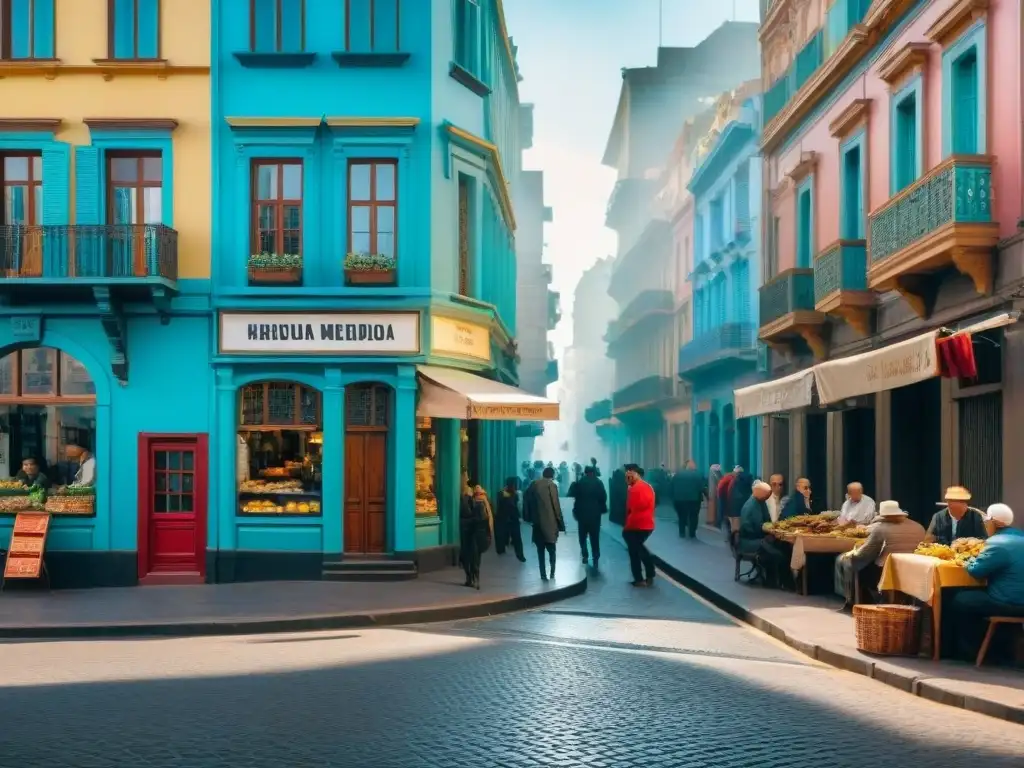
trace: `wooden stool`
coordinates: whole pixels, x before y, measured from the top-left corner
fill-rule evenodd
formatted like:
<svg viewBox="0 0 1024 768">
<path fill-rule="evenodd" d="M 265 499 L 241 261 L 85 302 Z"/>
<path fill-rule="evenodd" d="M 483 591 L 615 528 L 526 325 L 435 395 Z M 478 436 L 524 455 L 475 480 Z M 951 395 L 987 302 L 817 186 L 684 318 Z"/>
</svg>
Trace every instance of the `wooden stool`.
<svg viewBox="0 0 1024 768">
<path fill-rule="evenodd" d="M 997 626 L 1001 624 L 1018 625 L 1024 629 L 1024 616 L 1018 617 L 1003 617 L 993 616 L 988 619 L 989 625 L 978 654 L 976 661 L 976 666 L 979 667 L 982 665 Z"/>
</svg>

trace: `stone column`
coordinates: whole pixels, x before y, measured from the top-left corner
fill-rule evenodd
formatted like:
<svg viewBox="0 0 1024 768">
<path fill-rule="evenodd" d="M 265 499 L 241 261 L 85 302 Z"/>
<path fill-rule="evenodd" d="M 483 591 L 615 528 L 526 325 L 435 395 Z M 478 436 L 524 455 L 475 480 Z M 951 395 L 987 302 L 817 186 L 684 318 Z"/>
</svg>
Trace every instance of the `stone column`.
<svg viewBox="0 0 1024 768">
<path fill-rule="evenodd" d="M 790 456 L 789 465 L 791 477 L 787 479 L 790 489 L 795 489 L 795 481 L 806 474 L 805 452 L 806 422 L 806 413 L 802 410 L 791 412 L 789 420 L 790 436 Z"/>
<path fill-rule="evenodd" d="M 946 378 L 940 378 L 940 413 L 941 459 L 940 469 L 941 489 L 936 489 L 936 493 L 942 493 L 945 488 L 960 482 L 959 474 L 959 431 L 958 404 L 953 398 L 953 380 Z"/>
</svg>

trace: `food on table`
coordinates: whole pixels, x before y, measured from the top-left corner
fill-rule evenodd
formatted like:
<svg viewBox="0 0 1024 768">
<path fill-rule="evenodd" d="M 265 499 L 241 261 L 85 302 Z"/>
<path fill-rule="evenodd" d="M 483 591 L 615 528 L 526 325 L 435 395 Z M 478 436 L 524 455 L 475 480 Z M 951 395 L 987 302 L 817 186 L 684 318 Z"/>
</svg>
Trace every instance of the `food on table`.
<svg viewBox="0 0 1024 768">
<path fill-rule="evenodd" d="M 32 498 L 27 494 L 16 496 L 6 496 L 0 497 L 0 512 L 11 512 L 22 511 L 32 509 Z"/>
<path fill-rule="evenodd" d="M 866 538 L 868 534 L 867 527 L 851 523 L 837 524 L 838 514 L 830 511 L 817 515 L 801 515 L 774 523 L 767 523 L 763 524 L 763 530 L 774 535 L 786 534 L 795 535 L 809 535 L 826 536 L 838 538 Z"/>
<path fill-rule="evenodd" d="M 46 499 L 44 509 L 51 514 L 67 514 L 90 515 L 94 513 L 95 498 L 94 494 L 72 493 L 66 492 L 73 489 L 66 489 L 58 493 L 50 496 Z"/>
<path fill-rule="evenodd" d="M 23 490 L 28 486 L 16 479 L 8 479 L 4 480 L 0 480 L 0 490 Z"/>
<path fill-rule="evenodd" d="M 285 478 L 291 476 L 291 470 L 286 467 L 272 467 L 260 470 L 260 475 L 269 478 Z"/>
<path fill-rule="evenodd" d="M 950 546 L 937 543 L 923 543 L 918 545 L 913 554 L 934 557 L 946 561 L 951 561 L 956 558 L 956 554 Z"/>
<path fill-rule="evenodd" d="M 952 542 L 951 548 L 955 554 L 955 561 L 961 565 L 965 565 L 979 555 L 984 550 L 986 542 L 983 540 L 975 538 L 961 538 Z"/>
<path fill-rule="evenodd" d="M 240 485 L 240 491 L 244 493 L 301 493 L 303 489 L 301 481 L 297 480 L 271 481 L 258 479 L 243 481 Z"/>
</svg>

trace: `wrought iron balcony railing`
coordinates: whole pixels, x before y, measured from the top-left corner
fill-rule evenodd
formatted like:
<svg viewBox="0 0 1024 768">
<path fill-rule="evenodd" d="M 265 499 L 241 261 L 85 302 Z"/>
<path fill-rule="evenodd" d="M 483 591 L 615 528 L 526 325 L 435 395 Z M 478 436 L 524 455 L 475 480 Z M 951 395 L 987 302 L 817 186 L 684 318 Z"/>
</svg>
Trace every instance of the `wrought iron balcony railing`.
<svg viewBox="0 0 1024 768">
<path fill-rule="evenodd" d="M 866 243 L 862 240 L 841 240 L 834 243 L 817 256 L 814 263 L 814 297 L 816 305 L 837 294 L 846 291 L 867 291 Z"/>
<path fill-rule="evenodd" d="M 592 424 L 597 422 L 606 420 L 611 418 L 612 414 L 612 400 L 608 398 L 593 403 L 585 409 L 584 415 L 587 422 Z"/>
<path fill-rule="evenodd" d="M 0 226 L 0 279 L 33 278 L 43 281 L 72 279 L 89 280 L 161 278 L 176 282 L 178 274 L 177 231 L 163 225 L 76 225 Z"/>
<path fill-rule="evenodd" d="M 794 268 L 781 273 L 759 289 L 759 326 L 763 327 L 791 313 L 803 310 L 814 310 L 814 273 L 812 269 Z"/>
<path fill-rule="evenodd" d="M 868 219 L 868 249 L 871 267 L 924 239 L 946 225 L 961 223 L 987 223 L 992 221 L 991 190 L 991 158 L 984 156 L 954 156 L 931 171 L 870 215 Z"/>
<path fill-rule="evenodd" d="M 756 362 L 756 330 L 751 323 L 726 323 L 698 336 L 680 348 L 678 368 L 681 375 L 692 373 L 727 359 L 747 359 L 752 363 Z"/>
<path fill-rule="evenodd" d="M 612 398 L 613 407 L 615 411 L 628 409 L 648 403 L 654 403 L 665 400 L 673 399 L 682 396 L 683 386 L 679 381 L 670 377 L 656 375 L 643 378 L 615 392 Z"/>
<path fill-rule="evenodd" d="M 671 312 L 675 306 L 675 298 L 672 291 L 662 289 L 641 291 L 628 304 L 617 319 L 610 323 L 604 339 L 608 342 L 613 343 L 626 331 L 650 314 Z"/>
</svg>

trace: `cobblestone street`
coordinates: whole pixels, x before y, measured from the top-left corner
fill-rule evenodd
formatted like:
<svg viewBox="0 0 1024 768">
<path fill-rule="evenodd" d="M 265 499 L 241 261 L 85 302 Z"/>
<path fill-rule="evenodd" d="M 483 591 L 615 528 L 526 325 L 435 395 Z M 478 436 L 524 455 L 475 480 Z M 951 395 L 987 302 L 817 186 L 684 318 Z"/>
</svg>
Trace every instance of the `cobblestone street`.
<svg viewBox="0 0 1024 768">
<path fill-rule="evenodd" d="M 913 697 L 871 680 L 820 665 L 721 615 L 663 577 L 650 589 L 631 589 L 624 549 L 611 535 L 604 535 L 601 573 L 593 575 L 588 593 L 543 610 L 443 625 L 303 634 L 196 638 L 2 643 L 0 768 L 142 768 L 305 767 L 402 768 L 572 767 L 643 768 L 912 765 L 1020 766 L 1024 747 L 1024 727 Z M 577 549 L 572 533 L 559 546 Z M 536 568 L 533 551 L 523 568 Z"/>
</svg>

